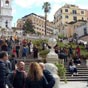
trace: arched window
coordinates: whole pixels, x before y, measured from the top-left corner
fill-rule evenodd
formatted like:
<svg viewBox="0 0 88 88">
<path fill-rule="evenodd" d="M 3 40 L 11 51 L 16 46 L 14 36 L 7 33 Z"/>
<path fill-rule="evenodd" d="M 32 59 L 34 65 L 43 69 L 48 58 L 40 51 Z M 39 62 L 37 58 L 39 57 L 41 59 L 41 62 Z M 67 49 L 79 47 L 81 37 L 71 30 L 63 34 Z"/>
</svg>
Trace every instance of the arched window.
<svg viewBox="0 0 88 88">
<path fill-rule="evenodd" d="M 7 29 L 8 27 L 8 21 L 6 19 L 5 25 Z"/>
<path fill-rule="evenodd" d="M 9 4 L 9 0 L 6 0 L 5 3 L 5 4 Z"/>
</svg>

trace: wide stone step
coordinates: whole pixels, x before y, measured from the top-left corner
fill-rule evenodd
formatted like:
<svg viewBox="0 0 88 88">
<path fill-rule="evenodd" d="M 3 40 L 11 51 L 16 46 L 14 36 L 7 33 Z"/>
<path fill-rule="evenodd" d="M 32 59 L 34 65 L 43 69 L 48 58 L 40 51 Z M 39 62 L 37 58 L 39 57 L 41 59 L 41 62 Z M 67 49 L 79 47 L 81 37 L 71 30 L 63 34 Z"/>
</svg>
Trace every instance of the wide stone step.
<svg viewBox="0 0 88 88">
<path fill-rule="evenodd" d="M 88 69 L 85 65 L 85 67 L 77 67 L 77 69 L 84 69 L 88 70 Z M 68 66 L 67 68 L 65 67 L 66 70 L 70 69 L 69 68 Z"/>
<path fill-rule="evenodd" d="M 75 67 L 79 68 L 87 68 L 87 66 L 85 65 L 82 65 L 78 66 Z M 68 68 L 68 66 L 63 66 L 66 68 Z"/>
<path fill-rule="evenodd" d="M 80 78 L 72 79 L 68 78 L 70 79 L 67 79 L 67 81 L 86 81 L 87 83 L 88 80 L 84 78 Z M 60 81 L 64 81 L 64 79 L 60 79 Z"/>
<path fill-rule="evenodd" d="M 77 68 L 77 70 L 88 70 L 88 68 Z"/>
<path fill-rule="evenodd" d="M 82 66 L 86 66 L 86 63 L 83 63 L 79 65 L 75 65 L 78 67 Z M 64 64 L 65 67 L 68 67 L 70 65 L 68 64 Z"/>
<path fill-rule="evenodd" d="M 88 81 L 88 69 L 86 65 L 86 61 L 82 60 L 80 61 L 82 62 L 81 65 L 77 65 L 77 67 L 78 75 L 75 74 L 75 76 L 74 74 L 72 78 L 70 71 L 69 73 L 68 64 L 68 62 L 67 64 L 66 62 L 64 67 L 66 68 L 66 77 L 67 81 Z M 61 81 L 64 81 L 63 77 L 62 79 L 61 77 Z"/>
<path fill-rule="evenodd" d="M 76 70 L 79 72 L 88 72 L 88 70 Z"/>
<path fill-rule="evenodd" d="M 88 72 L 77 72 L 80 74 L 88 74 Z M 72 74 L 70 72 L 66 72 L 66 74 Z"/>
<path fill-rule="evenodd" d="M 88 72 L 88 70 L 82 69 L 77 69 L 78 72 Z M 70 70 L 65 70 L 68 72 Z"/>
<path fill-rule="evenodd" d="M 42 60 L 38 59 L 17 59 L 17 61 L 24 61 L 25 63 L 34 62 L 40 62 Z"/>
<path fill-rule="evenodd" d="M 74 74 L 74 76 L 78 76 L 76 77 L 83 76 L 88 76 L 88 72 L 87 74 L 77 74 L 79 75 Z M 66 74 L 66 76 L 71 76 L 71 74 Z"/>
<path fill-rule="evenodd" d="M 84 80 L 82 79 L 88 80 L 88 76 L 78 76 L 80 77 L 76 76 L 71 77 L 73 76 L 67 76 L 66 78 L 67 80 L 71 79 L 80 80 Z"/>
</svg>

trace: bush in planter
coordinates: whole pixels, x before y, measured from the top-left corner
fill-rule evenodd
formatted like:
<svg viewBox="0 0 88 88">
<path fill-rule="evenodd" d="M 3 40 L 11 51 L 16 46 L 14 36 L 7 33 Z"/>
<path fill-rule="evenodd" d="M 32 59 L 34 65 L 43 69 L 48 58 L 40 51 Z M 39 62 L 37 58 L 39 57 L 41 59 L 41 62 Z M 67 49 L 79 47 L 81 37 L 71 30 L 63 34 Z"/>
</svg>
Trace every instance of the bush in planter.
<svg viewBox="0 0 88 88">
<path fill-rule="evenodd" d="M 88 59 L 88 54 L 87 54 L 83 57 L 86 57 L 83 59 Z"/>
<path fill-rule="evenodd" d="M 41 46 L 43 42 L 46 43 L 47 43 L 47 40 L 37 39 L 39 40 L 36 40 L 32 41 L 34 45 Z"/>
<path fill-rule="evenodd" d="M 62 79 L 63 77 L 66 84 L 67 82 L 66 77 L 65 73 L 66 75 L 66 70 L 63 64 L 58 63 L 54 64 L 57 66 L 58 70 L 58 74 Z"/>
<path fill-rule="evenodd" d="M 37 45 L 39 51 L 43 50 L 42 49 L 42 45 L 44 43 L 42 42 L 47 43 L 47 40 L 37 39 L 38 40 L 34 40 L 32 41 L 34 45 Z"/>
<path fill-rule="evenodd" d="M 43 50 L 39 52 L 40 57 L 42 57 L 43 62 L 46 63 L 46 59 L 47 55 L 49 52 L 49 50 Z"/>
</svg>

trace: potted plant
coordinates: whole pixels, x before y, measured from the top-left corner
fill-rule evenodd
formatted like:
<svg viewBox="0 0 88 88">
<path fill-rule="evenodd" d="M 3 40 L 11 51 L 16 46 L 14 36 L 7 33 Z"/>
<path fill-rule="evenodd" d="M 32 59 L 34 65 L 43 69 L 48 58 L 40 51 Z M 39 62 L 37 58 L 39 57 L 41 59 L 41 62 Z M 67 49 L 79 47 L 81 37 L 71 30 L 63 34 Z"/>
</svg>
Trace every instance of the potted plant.
<svg viewBox="0 0 88 88">
<path fill-rule="evenodd" d="M 66 70 L 63 64 L 58 63 L 54 64 L 57 66 L 58 70 L 58 76 L 59 74 L 60 78 L 63 78 L 66 84 L 67 82 L 66 77 L 65 73 L 66 75 Z"/>
<path fill-rule="evenodd" d="M 46 59 L 47 55 L 49 52 L 49 50 L 43 50 L 39 52 L 40 57 L 42 57 L 42 61 L 45 63 L 46 63 Z"/>
</svg>

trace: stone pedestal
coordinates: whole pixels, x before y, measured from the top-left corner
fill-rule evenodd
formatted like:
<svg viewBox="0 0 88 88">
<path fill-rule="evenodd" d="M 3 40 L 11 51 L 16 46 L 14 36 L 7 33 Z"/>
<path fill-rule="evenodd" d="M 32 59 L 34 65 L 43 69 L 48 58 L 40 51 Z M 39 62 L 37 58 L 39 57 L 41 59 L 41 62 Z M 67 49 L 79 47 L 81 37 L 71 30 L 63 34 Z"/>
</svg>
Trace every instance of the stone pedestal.
<svg viewBox="0 0 88 88">
<path fill-rule="evenodd" d="M 47 54 L 47 59 L 46 59 L 48 63 L 58 63 L 59 59 L 58 60 L 58 56 L 55 52 L 53 48 L 56 44 L 57 44 L 56 39 L 52 38 L 50 38 L 48 42 L 48 45 L 51 46 L 50 52 Z"/>
<path fill-rule="evenodd" d="M 48 63 L 58 63 L 59 59 L 58 61 L 58 56 L 54 51 L 54 49 L 51 49 L 49 53 L 47 55 L 47 59 L 46 59 Z"/>
<path fill-rule="evenodd" d="M 86 65 L 88 68 L 88 59 L 86 59 Z"/>
</svg>

